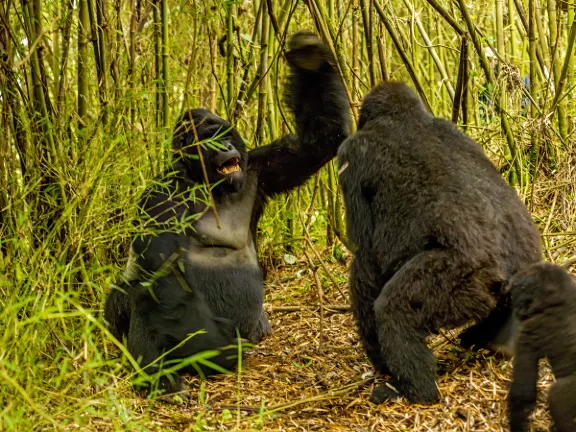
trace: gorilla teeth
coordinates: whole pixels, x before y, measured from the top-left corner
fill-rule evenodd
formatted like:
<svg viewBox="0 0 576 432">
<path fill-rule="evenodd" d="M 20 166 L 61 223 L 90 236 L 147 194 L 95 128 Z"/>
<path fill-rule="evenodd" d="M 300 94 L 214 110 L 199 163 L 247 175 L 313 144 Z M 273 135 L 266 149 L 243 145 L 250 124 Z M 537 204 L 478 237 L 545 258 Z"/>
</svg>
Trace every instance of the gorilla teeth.
<svg viewBox="0 0 576 432">
<path fill-rule="evenodd" d="M 241 169 L 238 163 L 238 159 L 236 158 L 231 159 L 233 160 L 228 161 L 224 164 L 217 168 L 217 171 L 222 174 L 229 174 L 233 172 L 237 172 L 241 171 Z"/>
</svg>

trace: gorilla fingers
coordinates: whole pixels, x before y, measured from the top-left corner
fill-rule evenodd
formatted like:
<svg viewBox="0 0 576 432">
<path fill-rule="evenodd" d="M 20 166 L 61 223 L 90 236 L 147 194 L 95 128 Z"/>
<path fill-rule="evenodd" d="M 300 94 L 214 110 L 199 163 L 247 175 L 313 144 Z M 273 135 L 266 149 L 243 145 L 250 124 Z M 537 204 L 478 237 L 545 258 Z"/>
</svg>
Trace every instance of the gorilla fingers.
<svg viewBox="0 0 576 432">
<path fill-rule="evenodd" d="M 521 324 L 514 361 L 513 380 L 509 392 L 509 421 L 512 432 L 520 432 L 528 430 L 529 416 L 536 404 L 539 359 L 548 358 L 556 381 L 549 390 L 548 401 L 555 428 L 559 432 L 576 432 L 576 282 L 562 267 L 543 262 L 526 267 L 513 277 L 509 284 L 514 312 Z"/>
</svg>

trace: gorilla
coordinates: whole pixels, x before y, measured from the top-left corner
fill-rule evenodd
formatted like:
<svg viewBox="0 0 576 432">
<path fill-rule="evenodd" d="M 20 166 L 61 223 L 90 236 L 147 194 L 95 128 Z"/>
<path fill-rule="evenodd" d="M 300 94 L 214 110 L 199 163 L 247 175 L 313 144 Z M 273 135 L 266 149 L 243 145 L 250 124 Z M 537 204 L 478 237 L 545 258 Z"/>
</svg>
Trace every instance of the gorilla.
<svg viewBox="0 0 576 432">
<path fill-rule="evenodd" d="M 416 94 L 404 83 L 388 82 L 375 87 L 365 98 L 360 111 L 358 131 L 342 143 L 338 151 L 340 179 L 346 210 L 348 236 L 355 249 L 350 278 L 352 306 L 367 355 L 377 370 L 391 376 L 396 389 L 412 403 L 436 403 L 440 397 L 435 383 L 436 361 L 425 340 L 426 336 L 443 328 L 449 329 L 475 322 L 461 337 L 462 346 L 510 350 L 518 324 L 513 320 L 509 298 L 503 291 L 508 281 L 523 265 L 539 261 L 542 256 L 539 233 L 528 211 L 512 188 L 507 185 L 480 146 L 449 122 L 431 115 Z M 374 389 L 371 399 L 378 404 L 399 395 L 385 384 Z"/>
<path fill-rule="evenodd" d="M 556 380 L 549 391 L 548 400 L 555 428 L 559 432 L 576 432 L 576 282 L 571 275 L 561 267 L 544 262 L 528 266 L 513 277 L 509 285 L 514 313 L 521 323 L 513 365 L 513 379 L 508 398 L 510 427 L 512 432 L 528 431 L 528 418 L 536 403 L 539 359 L 547 357 Z"/>
<path fill-rule="evenodd" d="M 295 118 L 297 134 L 288 134 L 269 144 L 247 151 L 240 133 L 226 121 L 204 109 L 194 109 L 185 113 L 177 123 L 173 138 L 174 161 L 171 167 L 161 175 L 158 184 L 151 187 L 142 198 L 140 219 L 147 227 L 146 232 L 133 240 L 129 262 L 122 282 L 107 297 L 104 316 L 113 334 L 119 339 L 126 335 L 129 352 L 144 365 L 148 365 L 165 352 L 167 359 L 182 359 L 206 350 L 226 349 L 209 360 L 221 370 L 233 366 L 238 349 L 230 346 L 238 343 L 238 337 L 255 344 L 272 330 L 263 309 L 263 281 L 255 245 L 257 226 L 269 198 L 300 186 L 336 155 L 338 146 L 349 134 L 351 123 L 347 95 L 330 49 L 309 31 L 300 31 L 290 39 L 286 56 L 290 69 L 287 87 L 287 102 Z M 176 376 L 161 385 L 168 392 L 180 391 L 181 381 Z M 207 332 L 193 337 L 180 346 L 187 336 L 202 329 Z"/>
</svg>

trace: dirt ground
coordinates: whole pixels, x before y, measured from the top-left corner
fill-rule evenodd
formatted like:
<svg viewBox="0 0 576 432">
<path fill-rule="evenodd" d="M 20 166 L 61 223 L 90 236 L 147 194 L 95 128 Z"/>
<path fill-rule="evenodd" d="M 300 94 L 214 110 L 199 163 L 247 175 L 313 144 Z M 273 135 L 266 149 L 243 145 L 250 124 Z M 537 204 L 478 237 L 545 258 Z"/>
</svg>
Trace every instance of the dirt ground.
<svg viewBox="0 0 576 432">
<path fill-rule="evenodd" d="M 506 431 L 506 395 L 511 372 L 511 362 L 482 353 L 466 352 L 456 345 L 458 331 L 431 338 L 430 343 L 438 359 L 438 383 L 441 394 L 441 403 L 431 406 L 411 405 L 401 400 L 377 406 L 369 402 L 369 395 L 379 377 L 372 377 L 372 368 L 362 349 L 351 313 L 341 310 L 347 302 L 333 285 L 321 267 L 315 275 L 303 265 L 272 272 L 267 279 L 267 305 L 274 332 L 248 354 L 243 372 L 210 379 L 204 383 L 194 378 L 188 380 L 192 390 L 191 402 L 179 407 L 158 403 L 149 406 L 160 430 L 166 430 L 167 422 L 176 430 L 351 431 Z M 549 430 L 550 422 L 545 403 L 545 395 L 552 379 L 548 366 L 542 365 L 538 405 L 532 417 L 533 431 Z M 338 281 L 341 292 L 346 290 L 345 266 L 331 266 L 332 278 Z M 322 317 L 319 308 L 318 283 L 322 285 Z M 328 310 L 330 305 L 339 306 L 337 311 Z"/>
</svg>

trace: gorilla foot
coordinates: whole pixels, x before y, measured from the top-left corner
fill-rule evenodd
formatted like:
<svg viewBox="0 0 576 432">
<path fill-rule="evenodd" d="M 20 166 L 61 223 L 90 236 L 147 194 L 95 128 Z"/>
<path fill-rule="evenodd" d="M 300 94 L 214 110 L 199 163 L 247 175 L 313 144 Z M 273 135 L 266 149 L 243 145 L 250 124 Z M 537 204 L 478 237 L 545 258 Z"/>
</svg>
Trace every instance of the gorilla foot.
<svg viewBox="0 0 576 432">
<path fill-rule="evenodd" d="M 180 390 L 176 392 L 167 394 L 160 395 L 157 399 L 163 402 L 173 405 L 184 405 L 190 402 L 191 397 L 190 393 L 191 389 L 187 384 L 181 382 Z"/>
<path fill-rule="evenodd" d="M 262 311 L 261 317 L 255 329 L 251 333 L 248 337 L 249 342 L 254 344 L 259 342 L 266 336 L 272 332 L 272 328 L 270 323 L 266 315 L 266 312 Z"/>
<path fill-rule="evenodd" d="M 505 358 L 510 359 L 514 353 L 515 339 L 502 343 L 498 340 L 490 340 L 486 335 L 488 331 L 481 323 L 468 328 L 460 334 L 460 346 L 468 350 L 477 352 L 482 349 L 488 350 L 493 354 L 499 354 L 504 356 Z"/>
<path fill-rule="evenodd" d="M 440 402 L 439 394 L 434 384 L 434 389 L 425 389 L 422 391 L 417 392 L 409 391 L 395 390 L 384 383 L 374 389 L 370 397 L 370 402 L 377 404 L 404 397 L 412 404 L 430 405 Z"/>
<path fill-rule="evenodd" d="M 190 388 L 183 382 L 181 377 L 177 374 L 172 374 L 169 376 L 162 376 L 158 379 L 141 383 L 134 384 L 134 389 L 140 397 L 161 400 L 170 403 L 177 404 L 185 402 L 189 400 L 189 392 Z"/>
<path fill-rule="evenodd" d="M 371 394 L 370 398 L 370 402 L 375 404 L 379 404 L 390 401 L 390 400 L 397 399 L 403 396 L 390 387 L 385 383 L 374 388 Z"/>
<path fill-rule="evenodd" d="M 481 349 L 486 349 L 488 345 L 488 340 L 485 335 L 485 330 L 481 324 L 470 326 L 460 334 L 460 344 L 463 348 L 474 351 L 477 351 Z"/>
</svg>

